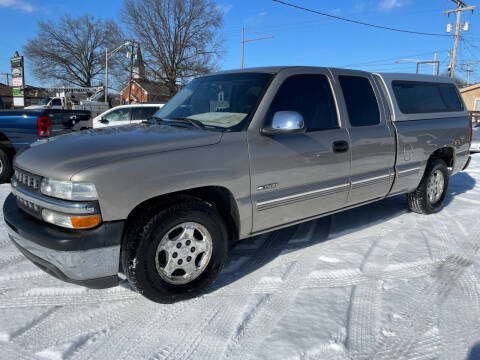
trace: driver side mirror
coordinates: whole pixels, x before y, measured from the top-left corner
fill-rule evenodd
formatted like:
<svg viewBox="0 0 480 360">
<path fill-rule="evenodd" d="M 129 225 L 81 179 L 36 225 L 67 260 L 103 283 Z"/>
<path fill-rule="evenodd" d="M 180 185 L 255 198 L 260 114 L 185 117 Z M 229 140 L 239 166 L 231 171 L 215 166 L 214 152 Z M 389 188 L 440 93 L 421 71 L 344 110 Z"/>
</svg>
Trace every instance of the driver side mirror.
<svg viewBox="0 0 480 360">
<path fill-rule="evenodd" d="M 268 136 L 272 136 L 284 134 L 304 133 L 306 130 L 304 119 L 300 113 L 295 111 L 279 111 L 274 114 L 272 121 L 272 125 L 268 127 L 262 128 L 262 134 Z"/>
<path fill-rule="evenodd" d="M 109 122 L 110 121 L 104 118 L 102 118 L 98 121 L 103 124 L 108 124 Z"/>
</svg>

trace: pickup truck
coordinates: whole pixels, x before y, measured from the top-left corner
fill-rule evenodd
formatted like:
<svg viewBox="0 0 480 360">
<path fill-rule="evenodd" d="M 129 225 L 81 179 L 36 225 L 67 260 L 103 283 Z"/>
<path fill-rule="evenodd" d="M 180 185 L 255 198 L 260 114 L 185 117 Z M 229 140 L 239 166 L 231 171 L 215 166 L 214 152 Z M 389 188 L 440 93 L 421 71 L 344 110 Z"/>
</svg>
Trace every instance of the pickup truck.
<svg viewBox="0 0 480 360">
<path fill-rule="evenodd" d="M 467 111 L 454 82 L 450 78 L 404 74 L 382 74 L 330 68 L 304 67 L 269 67 L 219 73 L 194 79 L 156 114 L 149 124 L 106 128 L 65 135 L 25 151 L 16 157 L 12 191 L 4 203 L 4 217 L 11 240 L 34 263 L 60 279 L 92 287 L 111 286 L 126 278 L 133 289 L 155 302 L 173 302 L 199 295 L 212 283 L 222 269 L 231 244 L 236 241 L 400 194 L 407 194 L 409 209 L 420 214 L 431 214 L 440 211 L 447 192 L 449 177 L 468 167 L 471 127 Z"/>
<path fill-rule="evenodd" d="M 0 184 L 10 180 L 12 173 L 12 162 L 14 155 L 38 140 L 47 138 L 69 132 L 91 128 L 91 115 L 89 111 L 59 110 L 4 110 L 0 112 Z"/>
</svg>

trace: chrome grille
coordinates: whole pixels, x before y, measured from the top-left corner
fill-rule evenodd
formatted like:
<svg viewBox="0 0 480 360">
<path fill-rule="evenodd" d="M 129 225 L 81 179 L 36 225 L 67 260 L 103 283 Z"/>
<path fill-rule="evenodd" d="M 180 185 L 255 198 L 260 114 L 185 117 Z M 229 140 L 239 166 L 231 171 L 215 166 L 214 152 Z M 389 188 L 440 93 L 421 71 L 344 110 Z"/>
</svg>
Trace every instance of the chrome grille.
<svg viewBox="0 0 480 360">
<path fill-rule="evenodd" d="M 14 177 L 17 182 L 20 186 L 35 190 L 39 190 L 41 185 L 41 180 L 43 179 L 39 176 L 27 173 L 27 172 L 18 169 L 14 169 Z"/>
<path fill-rule="evenodd" d="M 21 197 L 17 196 L 17 201 L 20 202 L 23 207 L 25 207 L 36 212 L 38 212 L 40 211 L 40 207 L 37 205 Z"/>
</svg>

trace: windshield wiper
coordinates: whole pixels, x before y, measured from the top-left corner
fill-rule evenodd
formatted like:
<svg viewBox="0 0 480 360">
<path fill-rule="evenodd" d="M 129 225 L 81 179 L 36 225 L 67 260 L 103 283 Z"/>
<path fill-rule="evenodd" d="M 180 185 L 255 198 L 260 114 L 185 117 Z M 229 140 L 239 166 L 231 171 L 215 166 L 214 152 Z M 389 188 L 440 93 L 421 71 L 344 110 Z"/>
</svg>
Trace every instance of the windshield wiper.
<svg viewBox="0 0 480 360">
<path fill-rule="evenodd" d="M 163 118 L 152 116 L 145 121 L 149 123 L 154 122 L 158 124 L 166 124 L 174 126 L 174 125 L 185 124 L 191 125 L 196 128 L 201 129 L 218 129 L 224 132 L 229 132 L 232 130 L 210 125 L 206 125 L 202 122 L 198 120 L 184 117 Z"/>
<path fill-rule="evenodd" d="M 185 123 L 191 124 L 193 126 L 200 129 L 205 129 L 206 127 L 201 121 L 185 117 L 176 117 L 172 118 L 163 119 L 161 120 L 168 121 L 179 121 Z"/>
</svg>

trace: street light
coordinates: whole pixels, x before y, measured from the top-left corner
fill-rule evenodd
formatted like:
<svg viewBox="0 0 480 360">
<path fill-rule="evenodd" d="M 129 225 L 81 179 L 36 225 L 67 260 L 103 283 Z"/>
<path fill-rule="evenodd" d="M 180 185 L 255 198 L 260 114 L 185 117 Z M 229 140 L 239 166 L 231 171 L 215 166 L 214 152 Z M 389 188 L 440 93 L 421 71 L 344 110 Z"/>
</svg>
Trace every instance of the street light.
<svg viewBox="0 0 480 360">
<path fill-rule="evenodd" d="M 119 51 L 124 47 L 129 46 L 131 45 L 131 41 L 127 41 L 110 52 L 109 51 L 107 47 L 106 50 L 106 55 L 105 57 L 106 61 L 105 74 L 105 84 L 104 99 L 107 104 L 108 102 L 108 61 L 113 55 Z"/>
<path fill-rule="evenodd" d="M 439 73 L 440 61 L 437 60 L 437 53 L 435 53 L 434 56 L 434 60 L 423 60 L 407 58 L 399 59 L 394 61 L 394 63 L 407 62 L 412 62 L 416 63 L 416 73 L 420 72 L 419 71 L 419 65 L 422 64 L 429 64 L 433 65 L 433 75 L 437 75 L 437 77 Z"/>
</svg>

